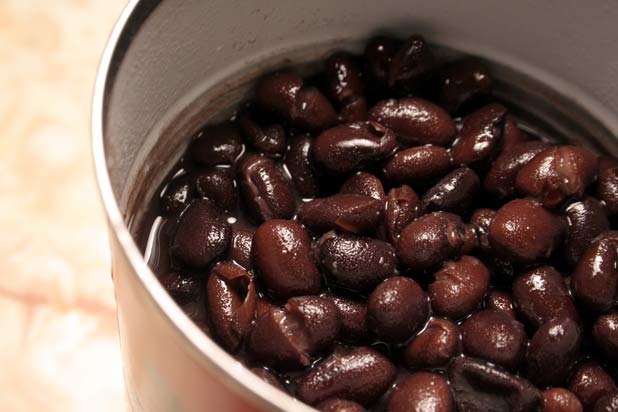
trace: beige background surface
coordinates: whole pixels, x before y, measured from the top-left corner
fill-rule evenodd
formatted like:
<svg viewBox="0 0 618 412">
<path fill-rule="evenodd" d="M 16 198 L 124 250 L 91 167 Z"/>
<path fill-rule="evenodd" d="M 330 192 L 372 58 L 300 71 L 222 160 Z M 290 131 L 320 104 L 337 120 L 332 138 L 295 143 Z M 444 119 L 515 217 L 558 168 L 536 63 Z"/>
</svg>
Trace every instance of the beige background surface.
<svg viewBox="0 0 618 412">
<path fill-rule="evenodd" d="M 0 229 L 0 411 L 20 412 L 25 411 L 118 411 L 124 409 L 124 397 L 105 224 L 93 176 L 90 153 L 89 114 L 91 97 L 96 68 L 107 37 L 124 4 L 124 0 L 0 0 Z"/>
</svg>

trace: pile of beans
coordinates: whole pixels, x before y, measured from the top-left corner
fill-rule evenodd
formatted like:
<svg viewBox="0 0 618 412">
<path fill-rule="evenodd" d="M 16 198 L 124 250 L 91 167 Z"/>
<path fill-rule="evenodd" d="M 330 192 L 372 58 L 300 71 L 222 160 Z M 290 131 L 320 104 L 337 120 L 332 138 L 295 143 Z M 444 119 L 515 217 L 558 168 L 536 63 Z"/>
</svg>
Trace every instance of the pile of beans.
<svg viewBox="0 0 618 412">
<path fill-rule="evenodd" d="M 320 74 L 304 79 L 291 69 L 267 75 L 256 83 L 254 99 L 241 107 L 228 123 L 205 126 L 193 140 L 163 190 L 157 204 L 165 225 L 158 231 L 159 259 L 156 269 L 169 293 L 206 332 L 262 379 L 324 412 L 365 411 L 618 411 L 618 231 L 612 231 L 613 218 L 618 214 L 618 163 L 577 146 L 552 142 L 525 129 L 492 93 L 492 78 L 485 65 L 471 58 L 439 63 L 423 38 L 416 35 L 406 40 L 382 37 L 369 40 L 362 56 L 339 52 L 326 59 Z"/>
</svg>

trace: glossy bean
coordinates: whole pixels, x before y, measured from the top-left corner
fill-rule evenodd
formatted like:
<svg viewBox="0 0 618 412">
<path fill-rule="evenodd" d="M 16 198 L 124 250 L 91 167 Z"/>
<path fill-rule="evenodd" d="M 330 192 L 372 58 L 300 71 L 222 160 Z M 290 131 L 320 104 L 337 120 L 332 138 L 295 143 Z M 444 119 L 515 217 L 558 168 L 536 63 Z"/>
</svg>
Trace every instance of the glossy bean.
<svg viewBox="0 0 618 412">
<path fill-rule="evenodd" d="M 576 367 L 570 378 L 568 389 L 578 397 L 586 411 L 591 410 L 599 399 L 618 390 L 616 384 L 610 375 L 598 364 L 594 362 L 585 362 Z"/>
<path fill-rule="evenodd" d="M 609 312 L 598 317 L 594 323 L 592 333 L 596 345 L 607 359 L 613 362 L 618 361 L 618 312 L 614 311 L 615 312 Z"/>
<path fill-rule="evenodd" d="M 384 201 L 385 197 L 384 189 L 381 181 L 373 175 L 365 172 L 359 172 L 346 180 L 340 189 L 340 193 L 345 194 L 355 194 L 364 195 L 380 201 Z"/>
<path fill-rule="evenodd" d="M 480 180 L 477 174 L 473 170 L 466 167 L 461 167 L 451 172 L 438 181 L 435 185 L 426 192 L 422 199 L 421 205 L 421 209 L 426 212 L 437 211 L 442 211 L 460 214 L 466 213 L 473 205 L 477 198 L 480 188 Z"/>
<path fill-rule="evenodd" d="M 300 319 L 306 331 L 308 339 L 310 353 L 314 353 L 330 348 L 339 335 L 341 324 L 340 315 L 337 307 L 331 300 L 318 296 L 300 296 L 291 298 L 287 301 L 285 308 L 289 314 L 293 315 Z"/>
<path fill-rule="evenodd" d="M 448 151 L 442 147 L 433 145 L 427 145 L 407 149 L 397 152 L 386 164 L 383 169 L 383 174 L 385 178 L 390 184 L 395 185 L 404 183 L 414 187 L 423 186 L 427 186 L 434 180 L 446 174 L 451 168 L 451 160 Z"/>
<path fill-rule="evenodd" d="M 422 371 L 413 373 L 397 383 L 394 389 L 388 397 L 386 408 L 386 412 L 451 412 L 455 410 L 452 395 L 448 382 L 443 376 L 436 373 Z"/>
<path fill-rule="evenodd" d="M 355 402 L 336 398 L 333 398 L 319 403 L 316 407 L 319 411 L 324 412 L 366 412 L 365 408 L 361 405 Z"/>
<path fill-rule="evenodd" d="M 252 109 L 245 109 L 239 113 L 237 121 L 242 132 L 253 149 L 268 156 L 276 157 L 280 157 L 286 149 L 286 142 L 287 136 L 284 127 L 280 124 L 275 123 L 265 124 L 258 123 L 258 116 L 250 111 Z"/>
<path fill-rule="evenodd" d="M 324 69 L 327 82 L 329 96 L 338 102 L 343 103 L 363 94 L 363 85 L 359 69 L 353 56 L 347 53 L 340 52 L 332 55 L 326 60 Z"/>
<path fill-rule="evenodd" d="M 238 196 L 238 190 L 232 173 L 230 169 L 217 168 L 213 168 L 197 174 L 195 182 L 197 192 L 201 197 L 210 199 L 223 210 L 233 210 L 237 204 Z"/>
<path fill-rule="evenodd" d="M 266 368 L 262 367 L 255 367 L 250 369 L 252 372 L 265 382 L 285 392 L 285 389 L 281 383 L 278 377 L 272 372 Z"/>
<path fill-rule="evenodd" d="M 403 361 L 406 366 L 410 368 L 432 368 L 446 365 L 458 352 L 460 342 L 458 326 L 450 320 L 438 318 L 435 318 L 430 320 L 425 329 L 410 341 L 406 347 L 403 354 Z"/>
<path fill-rule="evenodd" d="M 299 221 L 301 222 L 314 233 L 319 234 L 336 228 L 355 233 L 361 233 L 370 231 L 376 228 L 382 218 L 383 212 L 382 202 L 367 196 L 351 194 L 337 194 L 330 197 L 315 199 L 304 203 L 299 207 L 297 216 Z"/>
<path fill-rule="evenodd" d="M 184 173 L 183 175 L 173 178 L 166 186 L 159 199 L 160 210 L 164 216 L 175 216 L 180 215 L 194 198 L 194 194 L 192 178 Z"/>
<path fill-rule="evenodd" d="M 596 402 L 594 407 L 593 412 L 614 412 L 618 411 L 618 390 L 603 396 Z"/>
<path fill-rule="evenodd" d="M 388 75 L 388 83 L 390 87 L 402 94 L 406 94 L 420 90 L 425 76 L 433 66 L 433 55 L 429 46 L 422 36 L 418 35 L 413 35 L 401 45 L 393 56 L 389 66 Z"/>
<path fill-rule="evenodd" d="M 340 339 L 346 342 L 353 343 L 358 343 L 366 341 L 370 335 L 367 320 L 367 306 L 365 302 L 346 297 L 333 295 L 325 295 L 324 297 L 335 304 L 339 312 L 341 324 Z"/>
<path fill-rule="evenodd" d="M 418 217 L 419 198 L 412 188 L 406 185 L 391 189 L 386 197 L 384 212 L 384 226 L 387 239 L 392 245 L 396 245 L 400 236 L 401 231 L 409 224 Z"/>
<path fill-rule="evenodd" d="M 318 196 L 319 192 L 319 184 L 314 172 L 311 156 L 311 148 L 314 140 L 308 135 L 301 134 L 289 138 L 289 147 L 285 161 L 285 165 L 291 176 L 297 191 L 304 198 L 312 198 Z"/>
<path fill-rule="evenodd" d="M 592 197 L 587 197 L 581 200 L 571 203 L 565 209 L 564 214 L 568 223 L 568 228 L 565 240 L 563 252 L 565 259 L 569 264 L 573 265 L 577 263 L 582 255 L 595 238 L 604 232 L 610 230 L 610 224 L 602 204 L 596 199 Z"/>
<path fill-rule="evenodd" d="M 598 181 L 596 189 L 596 196 L 605 203 L 609 214 L 614 215 L 618 214 L 618 164 L 615 159 L 605 157 L 601 157 L 599 161 L 598 177 Z"/>
<path fill-rule="evenodd" d="M 489 71 L 485 65 L 478 61 L 468 59 L 464 59 L 449 64 L 441 70 L 440 76 L 439 99 L 440 105 L 451 113 L 458 112 L 460 108 L 465 107 L 485 98 L 491 93 L 493 82 Z"/>
<path fill-rule="evenodd" d="M 227 259 L 233 261 L 248 270 L 252 269 L 253 265 L 251 259 L 251 251 L 253 235 L 254 231 L 239 229 L 232 227 L 232 235 L 230 245 L 228 250 Z"/>
<path fill-rule="evenodd" d="M 542 412 L 583 412 L 583 406 L 577 397 L 571 392 L 563 388 L 552 388 L 545 390 L 542 394 Z"/>
<path fill-rule="evenodd" d="M 485 307 L 486 309 L 499 311 L 515 319 L 516 317 L 513 300 L 510 293 L 503 291 L 493 290 L 489 292 L 486 298 Z"/>
<path fill-rule="evenodd" d="M 188 152 L 193 160 L 198 163 L 205 166 L 230 165 L 234 163 L 244 151 L 244 146 L 240 132 L 236 126 L 232 124 L 219 124 L 221 125 L 208 126 L 201 130 L 196 137 L 190 144 Z"/>
</svg>

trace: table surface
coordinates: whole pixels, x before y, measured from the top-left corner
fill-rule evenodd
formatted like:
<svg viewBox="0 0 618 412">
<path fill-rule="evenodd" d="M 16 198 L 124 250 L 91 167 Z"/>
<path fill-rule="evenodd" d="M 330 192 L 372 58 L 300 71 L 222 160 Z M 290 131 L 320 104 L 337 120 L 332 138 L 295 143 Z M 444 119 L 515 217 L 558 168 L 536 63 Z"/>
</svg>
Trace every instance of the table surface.
<svg viewBox="0 0 618 412">
<path fill-rule="evenodd" d="M 98 63 L 107 38 L 125 0 L 0 0 L 0 168 L 0 226 L 3 232 L 0 245 L 0 410 L 13 412 L 32 411 L 125 411 L 123 381 L 105 223 L 95 184 L 90 152 L 89 118 L 93 85 Z"/>
</svg>

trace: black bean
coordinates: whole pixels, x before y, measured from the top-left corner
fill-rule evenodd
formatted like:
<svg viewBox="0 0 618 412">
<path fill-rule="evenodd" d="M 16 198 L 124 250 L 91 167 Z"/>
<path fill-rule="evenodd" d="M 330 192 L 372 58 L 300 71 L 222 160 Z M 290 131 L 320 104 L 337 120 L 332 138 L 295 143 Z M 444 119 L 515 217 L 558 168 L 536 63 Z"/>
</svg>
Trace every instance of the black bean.
<svg viewBox="0 0 618 412">
<path fill-rule="evenodd" d="M 402 230 L 409 224 L 418 217 L 418 212 L 419 198 L 412 188 L 406 185 L 391 189 L 386 197 L 384 213 L 384 223 L 387 239 L 392 245 L 396 246 Z"/>
<path fill-rule="evenodd" d="M 389 396 L 386 407 L 386 412 L 450 412 L 454 411 L 454 406 L 451 391 L 448 382 L 442 375 L 435 373 L 422 371 L 413 373 L 397 383 L 394 389 Z"/>
<path fill-rule="evenodd" d="M 404 42 L 393 56 L 388 71 L 388 80 L 389 86 L 405 94 L 412 92 L 419 91 L 422 83 L 426 74 L 433 67 L 433 55 L 426 41 L 419 35 L 413 35 Z"/>
<path fill-rule="evenodd" d="M 462 107 L 467 106 L 485 98 L 491 93 L 493 82 L 489 71 L 485 65 L 478 61 L 467 59 L 463 59 L 449 64 L 441 70 L 440 77 L 440 86 L 439 97 L 440 105 L 451 113 L 455 113 Z"/>
<path fill-rule="evenodd" d="M 238 123 L 247 140 L 254 150 L 269 156 L 280 157 L 286 149 L 286 132 L 284 128 L 281 124 L 274 123 L 268 124 L 260 124 L 257 120 L 258 116 L 251 112 L 250 109 L 244 109 L 238 116 Z"/>
<path fill-rule="evenodd" d="M 444 366 L 458 353 L 460 340 L 458 326 L 450 320 L 438 318 L 435 318 L 430 320 L 425 329 L 409 342 L 403 354 L 403 361 L 405 365 L 411 368 L 430 368 Z"/>
<path fill-rule="evenodd" d="M 196 187 L 198 194 L 202 197 L 210 199 L 223 210 L 233 210 L 236 206 L 238 198 L 238 190 L 232 173 L 230 169 L 217 168 L 214 168 L 198 173 L 195 182 Z"/>
<path fill-rule="evenodd" d="M 236 161 L 244 151 L 244 146 L 242 142 L 242 137 L 237 127 L 231 124 L 222 124 L 218 125 L 205 127 L 190 144 L 188 151 L 195 162 L 205 166 L 230 165 Z"/>
<path fill-rule="evenodd" d="M 568 229 L 564 247 L 564 256 L 566 261 L 572 265 L 576 264 L 582 255 L 595 238 L 602 233 L 610 229 L 610 224 L 603 206 L 597 199 L 591 197 L 587 197 L 583 199 L 572 203 L 567 206 L 564 212 L 568 223 Z"/>
<path fill-rule="evenodd" d="M 421 209 L 427 212 L 436 211 L 442 211 L 460 214 L 466 213 L 473 205 L 476 200 L 480 187 L 480 180 L 477 174 L 473 170 L 466 167 L 461 167 L 451 172 L 440 180 L 430 189 L 425 194 L 422 199 L 421 205 Z"/>
<path fill-rule="evenodd" d="M 609 374 L 599 365 L 593 362 L 586 362 L 577 366 L 570 378 L 568 389 L 578 397 L 586 411 L 591 410 L 599 399 L 618 390 L 616 384 Z"/>
<path fill-rule="evenodd" d="M 309 198 L 316 197 L 320 191 L 318 182 L 314 172 L 311 157 L 311 147 L 313 143 L 313 139 L 309 135 L 301 134 L 292 137 L 289 141 L 289 147 L 285 161 L 285 165 L 289 171 L 298 193 L 305 198 Z"/>
<path fill-rule="evenodd" d="M 385 197 L 384 189 L 381 181 L 373 175 L 366 172 L 358 172 L 345 181 L 340 189 L 340 193 L 345 194 L 356 194 L 368 196 L 380 201 L 384 201 Z"/>
<path fill-rule="evenodd" d="M 605 356 L 609 360 L 614 362 L 618 361 L 618 312 L 614 311 L 615 312 L 609 312 L 598 317 L 594 323 L 593 330 L 593 335 L 596 345 Z"/>
<path fill-rule="evenodd" d="M 383 174 L 387 181 L 393 185 L 405 183 L 413 187 L 422 186 L 426 186 L 433 180 L 442 176 L 452 168 L 450 156 L 447 150 L 443 147 L 431 145 L 425 145 L 406 149 L 396 153 L 388 162 L 383 169 Z"/>
<path fill-rule="evenodd" d="M 583 412 L 583 406 L 577 397 L 571 392 L 563 388 L 551 388 L 542 392 L 543 404 L 542 412 Z"/>
<path fill-rule="evenodd" d="M 614 159 L 606 157 L 601 157 L 599 161 L 598 180 L 596 191 L 597 197 L 605 203 L 609 214 L 613 215 L 618 214 L 618 163 Z"/>
<path fill-rule="evenodd" d="M 159 204 L 163 215 L 168 216 L 178 215 L 183 212 L 192 200 L 194 196 L 193 183 L 192 178 L 186 174 L 184 174 L 172 179 L 166 186 L 162 194 L 160 195 Z"/>
</svg>

